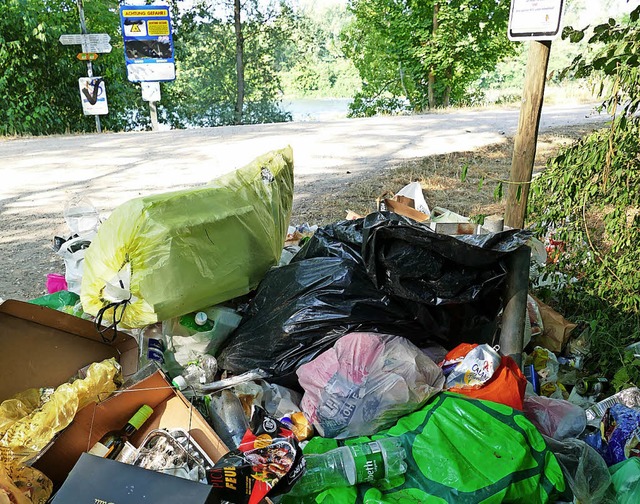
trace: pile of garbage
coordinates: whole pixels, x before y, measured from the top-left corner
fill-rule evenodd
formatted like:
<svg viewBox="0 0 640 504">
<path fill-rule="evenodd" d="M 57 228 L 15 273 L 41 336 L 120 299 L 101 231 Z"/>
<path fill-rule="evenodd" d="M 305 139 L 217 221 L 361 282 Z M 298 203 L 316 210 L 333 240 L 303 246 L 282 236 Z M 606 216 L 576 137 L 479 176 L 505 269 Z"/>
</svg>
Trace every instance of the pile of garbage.
<svg viewBox="0 0 640 504">
<path fill-rule="evenodd" d="M 534 261 L 545 264 L 544 246 L 525 231 L 477 225 L 447 209 L 430 210 L 416 182 L 379 201 L 379 211 L 324 226 L 289 226 L 293 195 L 293 160 L 290 148 L 265 154 L 247 166 L 197 188 L 137 198 L 117 207 L 104 223 L 88 201 L 77 201 L 64 211 L 72 235 L 54 239 L 67 271 L 47 278 L 48 295 L 31 301 L 32 312 L 11 301 L 0 304 L 0 330 L 22 327 L 26 341 L 43 333 L 45 353 L 61 350 L 45 338 L 83 338 L 116 356 L 99 360 L 87 349 L 82 366 L 67 382 L 51 386 L 50 380 L 0 400 L 0 502 L 35 503 L 98 502 L 217 502 L 239 504 L 321 502 L 358 503 L 436 502 L 640 502 L 640 389 L 628 389 L 611 396 L 606 379 L 581 375 L 588 345 L 574 324 L 531 295 L 524 316 L 522 355 L 502 355 L 499 343 L 509 258 L 523 247 L 531 247 Z"/>
</svg>

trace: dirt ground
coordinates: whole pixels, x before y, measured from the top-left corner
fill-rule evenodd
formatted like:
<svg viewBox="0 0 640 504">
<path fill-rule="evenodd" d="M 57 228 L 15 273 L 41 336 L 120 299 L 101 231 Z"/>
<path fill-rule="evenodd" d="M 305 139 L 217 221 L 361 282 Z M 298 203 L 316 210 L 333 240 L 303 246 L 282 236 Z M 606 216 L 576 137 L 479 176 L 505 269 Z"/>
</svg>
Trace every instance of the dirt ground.
<svg viewBox="0 0 640 504">
<path fill-rule="evenodd" d="M 259 154 L 289 144 L 293 146 L 295 161 L 295 190 L 292 223 L 323 224 L 344 218 L 347 209 L 363 214 L 375 209 L 375 199 L 386 191 L 395 192 L 408 182 L 420 180 L 428 205 L 445 207 L 467 215 L 503 212 L 503 203 L 492 199 L 496 180 L 508 178 L 513 136 L 517 127 L 518 111 L 516 107 L 412 116 L 216 128 L 210 129 L 33 138 L 0 139 L 0 255 L 0 298 L 27 300 L 45 294 L 46 273 L 64 273 L 64 263 L 51 248 L 53 236 L 69 236 L 63 213 L 66 202 L 77 194 L 89 198 L 104 220 L 117 205 L 136 196 L 179 189 L 204 183 L 218 175 L 244 165 Z M 596 115 L 589 106 L 545 107 L 542 117 L 536 168 L 540 169 L 558 149 L 603 124 L 607 118 Z M 468 178 L 464 184 L 459 180 L 463 165 L 468 165 Z M 477 188 L 480 177 L 485 180 L 482 191 Z"/>
</svg>

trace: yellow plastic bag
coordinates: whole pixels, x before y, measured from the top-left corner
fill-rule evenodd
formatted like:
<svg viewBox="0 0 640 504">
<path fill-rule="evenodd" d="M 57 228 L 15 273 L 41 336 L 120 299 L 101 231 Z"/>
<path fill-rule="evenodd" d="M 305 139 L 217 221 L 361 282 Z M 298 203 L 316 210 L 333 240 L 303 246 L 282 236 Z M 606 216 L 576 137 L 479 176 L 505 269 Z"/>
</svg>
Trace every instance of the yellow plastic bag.
<svg viewBox="0 0 640 504">
<path fill-rule="evenodd" d="M 223 176 L 204 186 L 191 189 L 133 199 L 119 206 L 101 226 L 85 255 L 81 299 L 84 311 L 110 321 L 116 320 L 125 328 L 139 327 L 175 317 L 243 295 L 255 288 L 269 269 L 278 263 L 288 228 L 293 198 L 293 163 L 291 147 L 261 156 L 245 167 Z"/>
<path fill-rule="evenodd" d="M 70 424 L 78 411 L 91 403 L 104 400 L 121 385 L 121 368 L 114 358 L 95 363 L 88 368 L 86 378 L 76 380 L 72 383 L 65 383 L 56 388 L 51 394 L 43 396 L 38 389 L 31 389 L 21 393 L 11 399 L 6 400 L 0 404 L 0 463 L 10 470 L 26 463 L 40 452 L 56 435 Z"/>
</svg>

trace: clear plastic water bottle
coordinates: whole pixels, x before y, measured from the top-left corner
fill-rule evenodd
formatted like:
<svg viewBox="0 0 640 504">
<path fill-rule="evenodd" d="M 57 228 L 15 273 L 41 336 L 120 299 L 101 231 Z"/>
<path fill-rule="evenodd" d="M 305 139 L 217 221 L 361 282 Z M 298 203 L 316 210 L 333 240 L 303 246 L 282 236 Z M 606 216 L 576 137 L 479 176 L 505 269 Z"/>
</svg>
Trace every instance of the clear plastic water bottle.
<svg viewBox="0 0 640 504">
<path fill-rule="evenodd" d="M 390 437 L 367 443 L 342 447 L 327 452 L 323 454 L 314 454 L 305 456 L 306 464 L 306 470 L 303 476 L 287 495 L 294 496 L 301 496 L 317 493 L 329 488 L 352 486 L 361 483 L 370 483 L 395 477 L 405 473 L 407 468 L 405 459 L 406 455 L 399 438 Z"/>
<path fill-rule="evenodd" d="M 152 361 L 156 362 L 161 367 L 164 363 L 164 359 L 165 343 L 161 323 L 146 326 L 140 331 L 139 342 L 140 355 L 139 358 L 139 367 L 141 368 L 148 363 Z"/>
<path fill-rule="evenodd" d="M 195 361 L 187 364 L 181 374 L 175 377 L 172 383 L 175 387 L 182 391 L 191 388 L 199 391 L 202 385 L 211 382 L 215 379 L 215 375 L 217 371 L 217 360 L 212 356 L 208 354 L 203 354 Z"/>
</svg>

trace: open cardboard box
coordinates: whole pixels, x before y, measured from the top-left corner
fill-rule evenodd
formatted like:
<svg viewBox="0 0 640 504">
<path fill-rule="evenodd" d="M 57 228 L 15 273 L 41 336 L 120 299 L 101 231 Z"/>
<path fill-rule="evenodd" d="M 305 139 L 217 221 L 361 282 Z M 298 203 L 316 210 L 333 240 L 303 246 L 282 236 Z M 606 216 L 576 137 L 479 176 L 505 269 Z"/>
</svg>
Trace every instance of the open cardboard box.
<svg viewBox="0 0 640 504">
<path fill-rule="evenodd" d="M 86 365 L 109 358 L 115 357 L 123 368 L 123 374 L 125 378 L 136 372 L 138 364 L 138 349 L 136 341 L 130 335 L 120 332 L 116 335 L 111 331 L 105 332 L 104 340 L 92 322 L 59 311 L 17 300 L 8 300 L 0 305 L 0 367 L 4 378 L 0 382 L 0 402 L 28 388 L 55 387 L 67 381 Z"/>
<path fill-rule="evenodd" d="M 172 388 L 161 371 L 157 371 L 132 386 L 117 392 L 109 398 L 97 404 L 91 404 L 78 412 L 72 424 L 58 436 L 55 442 L 40 458 L 34 466 L 53 480 L 55 488 L 62 483 L 83 452 L 87 451 L 108 431 L 122 428 L 135 412 L 145 403 L 154 409 L 154 413 L 142 427 L 130 440 L 136 448 L 151 430 L 161 428 L 181 428 L 189 432 L 195 441 L 215 463 L 228 450 L 206 421 L 184 396 Z"/>
<path fill-rule="evenodd" d="M 4 379 L 0 381 L 0 402 L 23 390 L 34 387 L 55 387 L 69 380 L 80 369 L 93 362 L 115 357 L 121 364 L 125 378 L 135 374 L 138 364 L 138 349 L 136 341 L 129 334 L 108 332 L 102 336 L 91 322 L 62 312 L 20 301 L 8 300 L 0 305 L 0 365 Z M 150 430 L 157 428 L 181 428 L 190 432 L 194 439 L 215 462 L 228 450 L 208 424 L 183 396 L 172 388 L 160 370 L 141 381 L 98 404 L 92 404 L 78 412 L 72 424 L 57 437 L 55 441 L 34 465 L 52 479 L 56 488 L 60 486 L 82 453 L 86 451 L 107 431 L 121 428 L 142 404 L 147 404 L 154 409 L 154 413 L 132 440 L 136 446 Z"/>
</svg>

